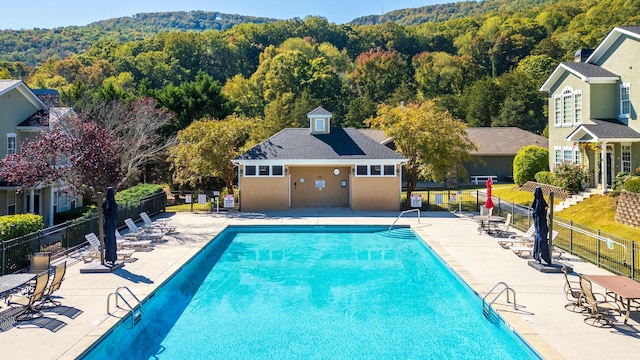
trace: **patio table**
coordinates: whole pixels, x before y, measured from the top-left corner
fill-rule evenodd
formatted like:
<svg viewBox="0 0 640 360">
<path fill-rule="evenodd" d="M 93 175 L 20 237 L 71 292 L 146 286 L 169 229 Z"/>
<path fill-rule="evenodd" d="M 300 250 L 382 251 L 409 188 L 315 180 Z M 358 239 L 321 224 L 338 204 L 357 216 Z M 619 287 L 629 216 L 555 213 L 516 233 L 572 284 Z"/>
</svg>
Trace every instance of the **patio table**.
<svg viewBox="0 0 640 360">
<path fill-rule="evenodd" d="M 20 288 L 36 277 L 37 274 L 27 273 L 20 274 L 12 274 L 0 276 L 0 297 L 4 297 L 7 295 Z"/>
<path fill-rule="evenodd" d="M 477 215 L 472 218 L 479 224 L 478 229 L 478 233 L 487 232 L 487 233 L 497 229 L 497 227 L 505 222 L 505 218 L 500 216 Z"/>
<path fill-rule="evenodd" d="M 584 275 L 584 277 L 592 282 L 597 284 L 616 295 L 615 299 L 621 303 L 626 312 L 624 322 L 626 324 L 630 316 L 631 304 L 631 300 L 640 300 L 640 282 L 634 280 L 626 276 L 614 275 Z"/>
</svg>

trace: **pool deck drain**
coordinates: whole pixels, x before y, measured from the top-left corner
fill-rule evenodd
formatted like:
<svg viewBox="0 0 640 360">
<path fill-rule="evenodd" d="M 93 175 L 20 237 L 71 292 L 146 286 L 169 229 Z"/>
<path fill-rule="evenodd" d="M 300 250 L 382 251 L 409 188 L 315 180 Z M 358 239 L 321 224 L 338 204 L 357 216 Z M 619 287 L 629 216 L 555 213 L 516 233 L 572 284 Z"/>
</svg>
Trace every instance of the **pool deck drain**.
<svg viewBox="0 0 640 360">
<path fill-rule="evenodd" d="M 0 331 L 0 350 L 8 357 L 47 359 L 74 359 L 110 329 L 120 319 L 107 315 L 107 296 L 120 286 L 128 286 L 142 300 L 151 293 L 203 247 L 212 238 L 229 225 L 390 225 L 396 218 L 398 212 L 361 212 L 344 209 L 325 208 L 321 209 L 298 209 L 247 216 L 210 213 L 190 213 L 160 214 L 179 228 L 177 233 L 167 237 L 168 241 L 156 245 L 152 251 L 134 253 L 136 260 L 111 273 L 81 274 L 82 259 L 66 258 L 68 266 L 66 277 L 57 295 L 61 303 L 71 311 L 65 313 L 45 312 L 45 318 L 58 326 L 54 328 L 38 323 L 21 322 L 6 331 Z M 494 303 L 494 310 L 546 359 L 567 359 L 601 357 L 623 359 L 635 359 L 640 351 L 640 312 L 632 312 L 629 323 L 624 325 L 618 316 L 613 329 L 597 329 L 584 324 L 582 315 L 565 310 L 564 280 L 561 274 L 541 273 L 528 266 L 527 261 L 500 247 L 491 237 L 477 234 L 477 225 L 470 218 L 470 214 L 454 214 L 443 212 L 423 212 L 420 224 L 414 215 L 407 214 L 398 221 L 397 225 L 410 225 L 441 258 L 481 296 L 499 281 L 506 282 L 517 294 L 517 311 L 502 299 Z M 607 274 L 608 272 L 583 261 L 565 256 L 576 272 L 587 274 Z M 0 312 L 7 307 L 3 303 Z M 78 314 L 70 318 L 69 313 Z"/>
</svg>

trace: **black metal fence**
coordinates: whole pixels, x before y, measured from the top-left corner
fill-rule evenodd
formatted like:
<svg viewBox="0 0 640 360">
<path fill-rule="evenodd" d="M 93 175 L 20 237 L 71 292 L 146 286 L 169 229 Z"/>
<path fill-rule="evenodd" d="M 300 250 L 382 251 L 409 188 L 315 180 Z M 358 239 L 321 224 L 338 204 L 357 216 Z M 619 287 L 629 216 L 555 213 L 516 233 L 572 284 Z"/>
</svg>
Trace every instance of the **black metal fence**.
<svg viewBox="0 0 640 360">
<path fill-rule="evenodd" d="M 0 243 L 0 270 L 2 275 L 19 271 L 29 266 L 31 253 L 45 251 L 51 252 L 53 258 L 61 257 L 75 250 L 86 243 L 85 235 L 91 232 L 98 233 L 99 229 L 97 213 L 38 231 L 18 238 L 4 241 Z M 118 224 L 123 225 L 126 218 L 139 219 L 139 213 L 144 212 L 154 214 L 164 211 L 166 207 L 166 196 L 163 192 L 142 199 L 135 203 L 128 203 L 118 209 Z"/>
<path fill-rule="evenodd" d="M 554 215 L 553 228 L 558 234 L 553 242 L 553 246 L 614 273 L 640 280 L 640 243 L 624 238 L 560 218 Z M 418 192 L 422 195 L 422 210 L 431 211 L 446 211 L 479 212 L 481 207 L 486 201 L 486 192 L 478 190 L 430 190 Z M 504 200 L 496 197 L 492 197 L 494 204 L 493 214 L 499 216 L 506 217 L 507 213 L 512 213 L 511 226 L 525 232 L 533 223 L 532 208 Z"/>
</svg>

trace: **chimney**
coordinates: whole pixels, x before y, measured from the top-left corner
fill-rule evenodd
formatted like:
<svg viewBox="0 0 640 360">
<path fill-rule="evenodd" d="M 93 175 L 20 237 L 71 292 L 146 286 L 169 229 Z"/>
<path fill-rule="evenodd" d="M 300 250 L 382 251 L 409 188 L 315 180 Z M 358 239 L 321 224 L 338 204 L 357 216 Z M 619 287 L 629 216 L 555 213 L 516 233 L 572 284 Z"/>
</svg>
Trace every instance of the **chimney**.
<svg viewBox="0 0 640 360">
<path fill-rule="evenodd" d="M 577 62 L 586 62 L 586 61 L 592 53 L 593 53 L 594 49 L 580 49 L 575 52 L 574 57 L 574 61 Z"/>
<path fill-rule="evenodd" d="M 310 122 L 310 130 L 311 134 L 328 134 L 330 131 L 330 120 L 333 115 L 329 112 L 320 106 L 308 113 L 308 117 Z"/>
</svg>

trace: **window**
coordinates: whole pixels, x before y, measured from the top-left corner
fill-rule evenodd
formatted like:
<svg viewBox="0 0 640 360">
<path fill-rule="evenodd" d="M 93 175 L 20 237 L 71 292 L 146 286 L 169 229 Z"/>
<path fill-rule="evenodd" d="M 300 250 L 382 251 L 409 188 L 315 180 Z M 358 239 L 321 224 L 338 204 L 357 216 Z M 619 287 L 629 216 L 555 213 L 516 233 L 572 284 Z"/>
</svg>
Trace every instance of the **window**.
<svg viewBox="0 0 640 360">
<path fill-rule="evenodd" d="M 621 166 L 623 172 L 631 172 L 631 146 L 629 145 L 622 145 L 621 148 L 621 153 L 622 151 L 621 157 L 622 161 Z"/>
<path fill-rule="evenodd" d="M 384 168 L 384 175 L 387 176 L 395 176 L 395 166 L 393 165 L 385 165 Z"/>
<path fill-rule="evenodd" d="M 558 147 L 555 147 L 555 159 L 554 164 L 557 165 L 562 163 L 562 149 Z"/>
<path fill-rule="evenodd" d="M 8 133 L 7 136 L 7 155 L 9 155 L 16 154 L 17 150 L 17 138 L 15 133 Z"/>
<path fill-rule="evenodd" d="M 268 176 L 270 175 L 269 170 L 270 172 L 270 167 L 267 165 L 262 165 L 258 166 L 258 175 L 261 176 Z"/>
<path fill-rule="evenodd" d="M 582 96 L 581 91 L 576 91 L 574 94 L 574 123 L 576 124 L 580 124 L 582 119 Z"/>
<path fill-rule="evenodd" d="M 325 131 L 325 120 L 323 119 L 316 119 L 315 122 L 315 131 Z"/>
<path fill-rule="evenodd" d="M 559 126 L 561 125 L 562 121 L 562 106 L 561 97 L 557 94 L 554 99 L 554 125 Z"/>
<path fill-rule="evenodd" d="M 572 92 L 570 89 L 566 89 L 568 90 L 563 91 L 563 112 L 562 125 L 571 125 L 572 121 L 573 112 L 572 105 Z"/>
<path fill-rule="evenodd" d="M 356 176 L 395 176 L 395 165 L 381 165 L 375 164 L 373 165 L 356 165 Z"/>
<path fill-rule="evenodd" d="M 620 116 L 623 117 L 629 117 L 631 111 L 630 96 L 630 83 L 620 84 Z"/>
<path fill-rule="evenodd" d="M 567 148 L 563 149 L 563 162 L 566 163 L 570 164 L 573 163 L 574 155 L 573 157 L 573 152 L 572 148 Z"/>
<path fill-rule="evenodd" d="M 281 165 L 275 165 L 273 166 L 272 167 L 272 175 L 275 176 L 281 176 L 284 174 L 283 169 L 284 167 Z"/>
<path fill-rule="evenodd" d="M 244 165 L 244 177 L 263 176 L 284 176 L 284 165 Z"/>
</svg>

